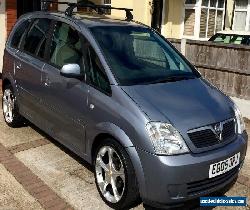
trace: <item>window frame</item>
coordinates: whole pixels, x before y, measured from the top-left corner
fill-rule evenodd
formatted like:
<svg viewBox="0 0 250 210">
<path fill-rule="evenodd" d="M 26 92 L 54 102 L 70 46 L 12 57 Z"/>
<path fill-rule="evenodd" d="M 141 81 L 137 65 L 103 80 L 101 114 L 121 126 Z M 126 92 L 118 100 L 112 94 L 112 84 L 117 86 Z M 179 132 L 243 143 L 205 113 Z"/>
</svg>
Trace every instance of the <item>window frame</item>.
<svg viewBox="0 0 250 210">
<path fill-rule="evenodd" d="M 110 97 L 112 96 L 112 90 L 110 80 L 106 72 L 104 71 L 103 73 L 107 76 L 109 83 L 111 92 L 109 93 L 96 86 L 91 83 L 90 78 L 88 78 L 87 69 L 88 68 L 90 68 L 90 61 L 91 60 L 87 61 L 87 55 L 89 51 L 89 47 L 91 46 L 98 57 L 100 61 L 102 61 L 101 60 L 98 54 L 95 49 L 91 44 L 89 40 L 84 35 L 81 31 L 77 29 L 77 25 L 73 25 L 66 21 L 64 21 L 60 19 L 61 20 L 51 20 L 54 22 L 53 29 L 51 32 L 50 37 L 48 40 L 46 50 L 47 48 L 47 52 L 45 58 L 47 64 L 54 67 L 59 73 L 60 71 L 60 67 L 50 62 L 50 50 L 53 39 L 53 34 L 57 25 L 58 22 L 60 22 L 68 25 L 77 31 L 80 38 L 81 44 L 81 51 L 83 56 L 84 62 L 84 79 L 82 80 L 81 81 L 92 87 L 98 91 Z M 102 62 L 101 63 L 101 64 L 104 70 L 105 70 L 105 68 Z M 89 64 L 89 65 L 87 64 L 88 62 Z"/>
<path fill-rule="evenodd" d="M 238 12 L 245 12 L 247 13 L 245 23 L 245 31 L 250 31 L 250 0 L 248 0 L 248 4 L 246 8 L 236 8 L 236 6 L 235 4 L 235 8 L 233 14 L 234 14 L 233 21 L 233 25 L 232 27 L 234 31 L 235 29 L 235 23 L 236 25 L 235 20 L 235 13 Z M 234 3 L 236 4 L 236 2 Z"/>
<path fill-rule="evenodd" d="M 32 20 L 30 19 L 25 19 L 21 21 L 17 24 L 12 33 L 9 41 L 9 47 L 16 50 L 20 50 L 22 46 L 23 40 L 26 35 L 27 31 L 29 30 L 32 23 Z M 24 31 L 24 32 L 21 36 L 17 47 L 14 47 L 12 44 L 13 39 L 15 35 L 15 34 L 21 25 L 25 23 L 25 22 L 29 23 L 26 25 L 28 25 Z"/>
<path fill-rule="evenodd" d="M 81 37 L 81 33 L 76 29 L 77 28 L 68 23 L 64 21 L 60 20 L 54 20 L 53 30 L 49 39 L 49 41 L 47 47 L 47 52 L 45 58 L 47 62 L 47 64 L 52 66 L 58 70 L 60 73 L 61 67 L 51 62 L 50 59 L 51 59 L 50 56 L 51 45 L 53 40 L 53 35 L 57 26 L 58 22 L 60 22 L 68 25 L 72 28 L 77 31 L 81 42 L 81 52 L 84 53 L 83 50 L 83 45 Z"/>
<path fill-rule="evenodd" d="M 22 37 L 21 41 L 21 45 L 19 49 L 20 51 L 21 52 L 33 57 L 34 58 L 44 62 L 47 62 L 46 57 L 47 51 L 49 50 L 48 48 L 48 44 L 51 38 L 50 33 L 54 30 L 53 26 L 54 20 L 50 18 L 42 17 L 35 17 L 33 18 L 29 18 L 30 22 L 29 28 L 28 26 L 25 33 Z M 48 33 L 49 33 L 48 37 L 45 44 L 45 51 L 43 57 L 38 56 L 39 51 L 38 50 L 37 54 L 33 54 L 29 52 L 24 50 L 24 46 L 25 40 L 27 36 L 28 33 L 35 22 L 35 21 L 39 19 L 47 19 L 51 21 L 50 24 Z"/>
<path fill-rule="evenodd" d="M 106 6 L 112 6 L 112 0 L 108 0 L 111 2 L 109 3 L 105 3 L 105 0 L 102 0 L 102 4 Z M 112 11 L 110 10 L 111 11 L 107 13 L 107 15 L 111 15 Z M 106 13 L 106 12 L 105 11 L 105 13 Z"/>
<path fill-rule="evenodd" d="M 90 78 L 88 74 L 87 73 L 86 71 L 85 73 L 86 83 L 93 88 L 106 95 L 110 97 L 112 96 L 112 90 L 110 80 L 105 70 L 105 68 L 101 61 L 101 60 L 98 54 L 94 48 L 87 39 L 85 39 L 86 41 L 85 46 L 86 44 L 86 52 L 85 56 L 87 60 L 89 58 L 87 67 L 85 68 L 89 68 L 89 72 L 91 67 L 92 69 L 92 64 L 93 66 L 90 56 L 90 47 L 91 47 L 98 58 L 102 66 L 102 70 L 104 70 L 105 71 L 101 71 L 106 75 L 106 77 L 108 80 L 109 85 L 110 89 L 110 92 L 108 92 L 97 86 L 92 83 Z"/>
<path fill-rule="evenodd" d="M 222 25 L 222 29 L 223 29 L 225 22 L 226 3 L 226 0 L 222 0 L 224 1 L 224 6 L 221 8 L 218 7 L 218 2 L 219 0 L 216 1 L 216 7 L 214 7 L 210 6 L 210 0 L 208 0 L 208 6 L 203 6 L 202 3 L 203 0 L 196 0 L 196 3 L 194 4 L 186 4 L 184 1 L 184 4 L 183 17 L 181 34 L 182 38 L 200 40 L 207 41 L 212 37 L 207 37 L 208 29 L 208 23 L 209 18 L 207 18 L 206 29 L 206 36 L 205 38 L 201 38 L 200 35 L 200 25 L 201 11 L 202 9 L 206 9 L 208 10 L 207 17 L 209 17 L 209 11 L 211 10 L 215 10 L 215 25 L 216 26 L 217 16 L 217 12 L 219 11 L 223 11 L 222 17 L 223 17 Z M 195 12 L 194 32 L 194 35 L 192 36 L 188 35 L 184 35 L 185 25 L 185 13 L 186 9 L 193 9 Z M 216 27 L 215 27 L 214 28 L 214 35 L 216 32 Z"/>
<path fill-rule="evenodd" d="M 153 33 L 155 33 L 167 43 L 172 49 L 173 50 L 179 55 L 190 68 L 195 75 L 199 78 L 202 76 L 200 73 L 190 61 L 178 50 L 176 48 L 170 41 L 159 32 L 154 29 L 146 25 L 142 27 L 144 27 L 151 31 Z M 98 41 L 95 37 L 92 31 L 91 30 L 89 31 L 96 43 L 99 49 L 101 54 L 103 55 L 104 61 L 105 61 L 110 72 L 112 76 L 111 75 L 111 79 L 113 77 L 115 81 L 115 83 L 110 83 L 111 86 L 115 84 L 119 86 L 121 85 L 118 78 L 117 78 L 116 74 L 113 73 L 112 68 L 109 63 L 102 48 L 101 47 Z M 97 54 L 100 60 L 101 61 L 100 57 L 97 52 Z M 110 81 L 110 78 L 108 77 L 109 81 Z M 107 72 L 106 74 L 108 76 Z M 94 50 L 96 51 L 95 48 Z M 105 71 L 105 68 L 104 69 Z"/>
</svg>

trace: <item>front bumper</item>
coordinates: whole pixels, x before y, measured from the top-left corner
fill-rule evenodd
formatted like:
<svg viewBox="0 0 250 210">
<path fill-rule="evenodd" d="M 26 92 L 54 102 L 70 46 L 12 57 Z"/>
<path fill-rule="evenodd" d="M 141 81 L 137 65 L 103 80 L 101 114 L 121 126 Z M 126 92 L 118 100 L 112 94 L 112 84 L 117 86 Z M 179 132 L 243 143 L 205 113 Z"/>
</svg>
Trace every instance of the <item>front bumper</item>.
<svg viewBox="0 0 250 210">
<path fill-rule="evenodd" d="M 154 155 L 142 150 L 136 149 L 142 166 L 143 174 L 138 175 L 138 169 L 136 169 L 137 177 L 139 184 L 142 200 L 143 198 L 144 203 L 157 207 L 172 206 L 179 203 L 184 202 L 206 195 L 223 190 L 224 189 L 234 182 L 243 163 L 245 157 L 247 146 L 247 134 L 243 135 L 239 135 L 235 141 L 221 148 L 212 151 L 195 154 L 186 154 L 174 156 L 160 156 Z M 232 156 L 240 151 L 240 165 L 224 174 L 213 178 L 209 180 L 209 168 L 210 164 L 218 162 Z"/>
</svg>

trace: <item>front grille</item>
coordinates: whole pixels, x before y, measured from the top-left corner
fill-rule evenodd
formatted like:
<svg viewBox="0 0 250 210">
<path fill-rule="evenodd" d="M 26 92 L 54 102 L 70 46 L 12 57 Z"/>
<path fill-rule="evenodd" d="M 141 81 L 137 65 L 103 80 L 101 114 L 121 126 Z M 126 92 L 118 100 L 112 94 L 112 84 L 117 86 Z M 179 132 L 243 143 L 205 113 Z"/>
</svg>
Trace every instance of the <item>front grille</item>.
<svg viewBox="0 0 250 210">
<path fill-rule="evenodd" d="M 222 132 L 221 134 L 222 138 L 220 139 L 216 134 L 214 130 L 215 130 L 215 125 L 218 124 L 218 123 L 193 130 L 188 132 L 188 135 L 190 139 L 195 146 L 195 147 L 200 148 L 208 147 L 213 146 L 217 144 L 223 143 L 232 140 L 235 136 L 236 135 L 235 128 L 235 121 L 236 120 L 233 119 L 222 122 L 221 121 L 222 127 Z"/>
<path fill-rule="evenodd" d="M 191 182 L 187 184 L 187 193 L 188 195 L 192 195 L 199 194 L 212 189 L 217 186 L 220 185 L 229 180 L 237 174 L 239 170 L 239 166 L 236 167 L 229 171 L 224 174 L 218 176 L 210 179 L 209 178 L 199 181 Z"/>
<path fill-rule="evenodd" d="M 235 136 L 235 121 L 231 120 L 233 121 L 230 121 L 224 124 L 223 129 L 222 135 L 223 139 L 226 139 L 231 138 Z"/>
</svg>

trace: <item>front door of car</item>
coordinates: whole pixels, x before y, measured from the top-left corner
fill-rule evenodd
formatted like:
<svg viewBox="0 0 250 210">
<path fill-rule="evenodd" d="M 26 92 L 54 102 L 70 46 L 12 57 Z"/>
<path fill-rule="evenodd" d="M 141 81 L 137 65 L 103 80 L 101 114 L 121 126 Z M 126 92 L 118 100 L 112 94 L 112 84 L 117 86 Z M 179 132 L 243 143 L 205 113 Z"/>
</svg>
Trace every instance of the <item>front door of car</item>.
<svg viewBox="0 0 250 210">
<path fill-rule="evenodd" d="M 15 75 L 16 83 L 18 87 L 18 93 L 20 102 L 19 105 L 20 110 L 25 116 L 27 118 L 35 124 L 39 123 L 40 119 L 39 114 L 43 113 L 42 112 L 40 104 L 41 93 L 42 89 L 41 84 L 41 78 L 42 70 L 45 64 L 44 57 L 49 30 L 50 30 L 51 20 L 47 19 L 35 19 L 31 24 L 29 29 L 23 38 L 21 43 L 20 50 L 17 54 L 18 58 L 15 63 Z"/>
<path fill-rule="evenodd" d="M 67 146 L 80 155 L 85 153 L 85 130 L 88 96 L 88 86 L 84 81 L 84 77 L 82 79 L 68 78 L 64 77 L 59 73 L 62 67 L 67 64 L 78 64 L 81 68 L 82 74 L 84 75 L 84 61 L 80 37 L 78 31 L 65 23 L 57 22 L 56 27 L 51 42 L 51 49 L 48 58 L 49 62 L 44 66 L 42 76 L 42 82 L 44 89 L 42 98 L 43 104 L 47 108 L 44 113 L 47 124 L 46 131 L 63 144 Z"/>
</svg>

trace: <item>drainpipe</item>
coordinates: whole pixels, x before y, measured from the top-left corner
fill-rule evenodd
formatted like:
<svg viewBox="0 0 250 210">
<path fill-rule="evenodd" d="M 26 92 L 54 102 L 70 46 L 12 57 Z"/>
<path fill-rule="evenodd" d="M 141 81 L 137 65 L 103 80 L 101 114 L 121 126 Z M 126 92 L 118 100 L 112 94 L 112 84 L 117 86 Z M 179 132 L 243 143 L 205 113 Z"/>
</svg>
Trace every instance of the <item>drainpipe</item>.
<svg viewBox="0 0 250 210">
<path fill-rule="evenodd" d="M 185 57 L 186 51 L 186 41 L 188 41 L 184 38 L 182 38 L 181 41 L 181 52 Z"/>
<path fill-rule="evenodd" d="M 226 30 L 232 30 L 233 22 L 234 14 L 235 4 L 235 0 L 226 0 L 226 6 L 225 10 L 226 8 L 225 17 L 225 23 L 223 29 Z"/>
</svg>

